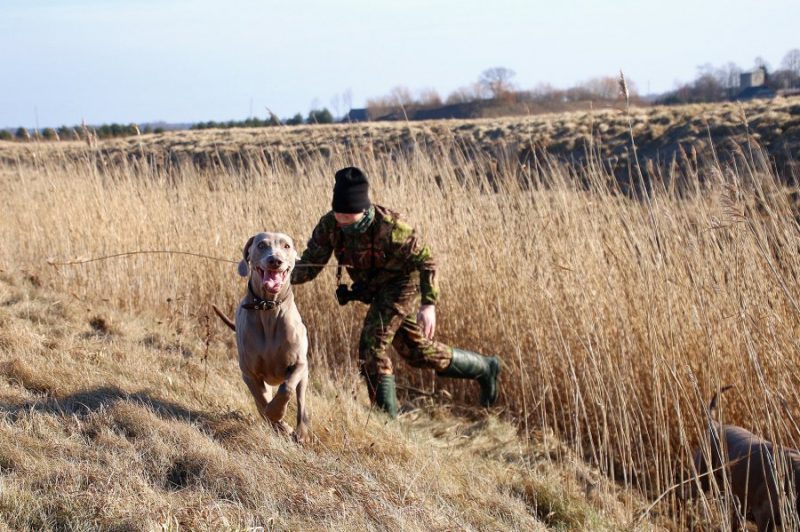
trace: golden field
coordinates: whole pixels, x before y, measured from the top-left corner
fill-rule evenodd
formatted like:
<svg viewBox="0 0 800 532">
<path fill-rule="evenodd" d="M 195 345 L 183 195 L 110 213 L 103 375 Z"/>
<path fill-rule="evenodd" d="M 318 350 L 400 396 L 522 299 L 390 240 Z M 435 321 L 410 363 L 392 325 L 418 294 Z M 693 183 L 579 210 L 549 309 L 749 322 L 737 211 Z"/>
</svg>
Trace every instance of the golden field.
<svg viewBox="0 0 800 532">
<path fill-rule="evenodd" d="M 584 120 L 571 115 L 546 117 L 554 130 L 545 140 L 526 133 L 538 146 L 531 161 L 505 157 L 455 132 L 533 129 L 545 119 L 283 128 L 253 131 L 183 132 L 103 143 L 0 144 L 0 187 L 5 207 L 0 223 L 2 284 L 0 344 L 5 419 L 0 428 L 0 463 L 3 473 L 2 515 L 10 528 L 176 527 L 289 528 L 527 529 L 548 524 L 572 529 L 711 528 L 726 524 L 725 497 L 712 494 L 681 505 L 673 486 L 691 473 L 690 456 L 705 430 L 704 406 L 719 385 L 736 384 L 723 403 L 723 417 L 785 444 L 797 446 L 800 303 L 797 211 L 767 156 L 781 143 L 797 143 L 797 103 L 788 100 L 763 115 L 781 114 L 781 134 L 771 140 L 758 133 L 755 106 L 632 110 L 631 120 L 622 112 L 587 113 L 590 152 L 572 165 L 545 154 Z M 394 427 L 369 411 L 355 369 L 355 347 L 364 307 L 337 308 L 333 270 L 294 290 L 311 339 L 313 444 L 301 450 L 260 426 L 237 373 L 231 334 L 210 315 L 210 302 L 231 309 L 245 289 L 232 264 L 179 255 L 143 254 L 63 267 L 47 263 L 140 250 L 185 251 L 237 261 L 246 237 L 262 229 L 286 231 L 302 244 L 329 205 L 333 171 L 354 163 L 371 175 L 374 200 L 400 210 L 431 245 L 441 267 L 438 335 L 444 342 L 504 357 L 500 405 L 489 414 L 472 410 L 476 389 L 396 364 L 410 412 Z M 676 164 L 647 165 L 642 120 L 663 114 L 734 117 L 744 109 L 745 120 L 719 144 L 736 142 L 725 161 L 686 147 Z M 604 155 L 609 136 L 592 133 L 620 129 L 618 145 L 629 150 L 631 129 L 642 159 L 645 196 L 624 195 Z M 327 480 L 313 483 L 310 500 L 301 488 L 309 475 Z M 393 134 L 412 138 L 411 145 L 394 147 Z M 319 506 L 326 508 L 315 521 L 309 515 Z M 144 506 L 156 509 L 135 520 Z"/>
</svg>

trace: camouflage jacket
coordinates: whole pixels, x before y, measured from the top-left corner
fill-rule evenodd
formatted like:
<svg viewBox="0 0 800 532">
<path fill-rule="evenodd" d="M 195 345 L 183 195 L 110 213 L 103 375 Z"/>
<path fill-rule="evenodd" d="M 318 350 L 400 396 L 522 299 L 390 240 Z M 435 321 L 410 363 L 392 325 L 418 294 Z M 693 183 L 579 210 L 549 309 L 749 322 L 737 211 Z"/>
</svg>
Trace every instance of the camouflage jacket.
<svg viewBox="0 0 800 532">
<path fill-rule="evenodd" d="M 337 225 L 333 211 L 329 212 L 322 217 L 315 228 L 305 250 L 292 273 L 291 283 L 298 284 L 310 281 L 316 277 L 333 254 L 341 266 L 345 267 L 351 279 L 356 283 L 360 283 L 373 293 L 383 286 L 410 283 L 413 273 L 418 271 L 422 304 L 435 304 L 439 294 L 435 274 L 436 266 L 429 247 L 420 240 L 413 228 L 400 220 L 397 213 L 375 204 L 375 218 L 363 234 L 345 234 Z M 303 266 L 306 264 L 314 264 L 319 266 Z"/>
</svg>

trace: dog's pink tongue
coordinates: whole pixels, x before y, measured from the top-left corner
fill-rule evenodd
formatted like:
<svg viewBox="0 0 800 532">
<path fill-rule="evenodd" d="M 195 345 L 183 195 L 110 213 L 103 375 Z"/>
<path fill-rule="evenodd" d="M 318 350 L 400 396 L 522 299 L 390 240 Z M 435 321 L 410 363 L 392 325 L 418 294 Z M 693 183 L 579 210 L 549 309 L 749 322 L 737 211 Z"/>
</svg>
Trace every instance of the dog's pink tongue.
<svg viewBox="0 0 800 532">
<path fill-rule="evenodd" d="M 263 286 L 265 290 L 272 293 L 276 293 L 280 290 L 282 283 L 282 277 L 280 273 L 276 271 L 271 270 L 267 270 L 263 278 Z"/>
</svg>

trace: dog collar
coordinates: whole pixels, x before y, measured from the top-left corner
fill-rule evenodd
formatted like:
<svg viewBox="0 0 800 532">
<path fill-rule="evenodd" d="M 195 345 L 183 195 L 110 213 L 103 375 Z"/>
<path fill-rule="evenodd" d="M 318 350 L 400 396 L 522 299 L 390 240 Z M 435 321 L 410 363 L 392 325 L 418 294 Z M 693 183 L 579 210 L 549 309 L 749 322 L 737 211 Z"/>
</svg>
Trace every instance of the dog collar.
<svg viewBox="0 0 800 532">
<path fill-rule="evenodd" d="M 259 297 L 254 291 L 250 282 L 248 280 L 248 290 L 253 300 L 251 303 L 242 304 L 242 308 L 249 310 L 263 311 L 268 310 L 273 310 L 282 304 L 285 299 L 279 300 L 278 299 L 272 300 L 267 300 Z"/>
</svg>

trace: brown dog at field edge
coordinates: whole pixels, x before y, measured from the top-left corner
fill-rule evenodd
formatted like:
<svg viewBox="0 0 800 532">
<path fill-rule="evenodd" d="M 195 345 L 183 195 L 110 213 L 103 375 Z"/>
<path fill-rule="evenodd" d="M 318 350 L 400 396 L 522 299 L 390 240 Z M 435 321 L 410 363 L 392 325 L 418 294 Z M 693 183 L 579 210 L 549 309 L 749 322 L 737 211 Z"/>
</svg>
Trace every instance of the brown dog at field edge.
<svg viewBox="0 0 800 532">
<path fill-rule="evenodd" d="M 723 490 L 727 480 L 732 495 L 738 499 L 742 515 L 755 522 L 759 531 L 769 531 L 782 524 L 780 508 L 781 500 L 791 499 L 795 510 L 800 514 L 800 507 L 797 494 L 800 483 L 800 454 L 797 450 L 776 445 L 739 426 L 722 424 L 716 419 L 717 400 L 719 395 L 733 386 L 727 386 L 720 389 L 713 397 L 709 405 L 709 418 L 710 468 L 708 457 L 700 448 L 694 452 L 694 464 L 701 481 L 701 487 L 706 492 L 710 487 L 709 472 L 713 471 L 717 483 Z M 731 523 L 734 529 L 741 528 L 740 513 L 734 509 Z"/>
</svg>

